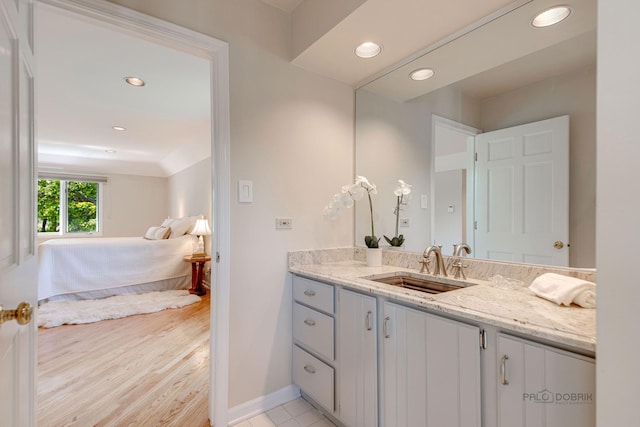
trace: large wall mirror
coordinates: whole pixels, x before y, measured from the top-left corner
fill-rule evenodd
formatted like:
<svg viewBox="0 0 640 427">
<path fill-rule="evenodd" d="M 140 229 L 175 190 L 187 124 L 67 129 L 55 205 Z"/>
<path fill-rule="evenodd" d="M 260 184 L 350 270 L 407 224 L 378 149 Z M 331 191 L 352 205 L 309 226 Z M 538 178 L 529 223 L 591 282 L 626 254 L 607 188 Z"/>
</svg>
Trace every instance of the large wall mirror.
<svg viewBox="0 0 640 427">
<path fill-rule="evenodd" d="M 430 243 L 443 244 L 443 254 L 451 254 L 451 243 L 469 242 L 474 250 L 470 256 L 503 260 L 590 268 L 595 266 L 595 224 L 596 0 L 579 0 L 570 2 L 571 13 L 567 19 L 551 27 L 535 28 L 531 22 L 536 14 L 558 3 L 547 0 L 521 1 L 499 16 L 494 16 L 470 30 L 439 45 L 425 48 L 424 53 L 397 66 L 392 70 L 360 87 L 356 92 L 356 174 L 365 176 L 379 188 L 374 200 L 374 218 L 377 236 L 394 236 L 396 222 L 394 189 L 399 178 L 412 185 L 410 202 L 400 210 L 399 233 L 405 236 L 404 251 L 422 252 Z M 492 156 L 539 151 L 526 141 L 538 140 L 544 132 L 531 130 L 534 123 L 545 123 L 554 118 L 566 121 L 568 145 L 563 163 L 555 163 L 553 177 L 565 175 L 566 187 L 553 181 L 549 171 L 540 161 L 525 169 L 524 177 L 507 185 L 495 184 L 500 173 L 478 168 L 475 156 L 479 149 L 479 138 L 497 135 L 487 147 Z M 493 223 L 517 233 L 527 227 L 540 237 L 545 227 L 551 230 L 545 244 L 562 256 L 557 258 L 525 256 L 519 250 L 529 244 L 524 233 L 510 242 L 515 247 L 489 253 L 482 250 L 482 224 L 491 222 L 479 213 L 479 200 L 483 198 L 488 204 L 508 210 L 518 210 L 526 225 L 512 224 L 493 214 Z M 364 235 L 370 234 L 368 205 L 356 203 L 356 245 L 362 245 Z M 556 225 L 545 220 L 545 213 L 564 203 L 566 236 L 555 237 Z M 506 145 L 505 129 L 525 129 L 524 144 Z M 410 78 L 411 71 L 426 67 L 435 71 L 434 77 L 416 82 Z M 556 139 L 549 139 L 541 145 L 555 148 Z M 478 194 L 482 189 L 491 191 L 490 196 Z M 542 189 L 532 190 L 532 184 L 540 184 Z M 555 196 L 565 193 L 563 202 Z"/>
</svg>

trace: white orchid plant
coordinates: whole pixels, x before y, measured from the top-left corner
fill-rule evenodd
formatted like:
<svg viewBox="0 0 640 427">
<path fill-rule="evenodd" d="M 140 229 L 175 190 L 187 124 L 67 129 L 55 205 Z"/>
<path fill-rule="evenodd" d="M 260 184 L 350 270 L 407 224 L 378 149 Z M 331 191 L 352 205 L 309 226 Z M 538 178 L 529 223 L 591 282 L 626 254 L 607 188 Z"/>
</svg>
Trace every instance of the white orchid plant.
<svg viewBox="0 0 640 427">
<path fill-rule="evenodd" d="M 405 240 L 403 234 L 398 234 L 399 220 L 400 213 L 402 206 L 406 206 L 408 203 L 409 196 L 411 192 L 411 186 L 402 180 L 398 180 L 398 186 L 394 190 L 394 194 L 397 198 L 397 202 L 394 211 L 396 217 L 395 228 L 395 236 L 390 239 L 385 234 L 384 239 L 392 246 L 397 247 L 402 246 Z"/>
<path fill-rule="evenodd" d="M 362 199 L 366 193 L 369 203 L 371 223 L 371 235 L 365 237 L 365 243 L 368 248 L 379 248 L 378 244 L 380 239 L 375 236 L 374 227 L 372 200 L 371 196 L 377 194 L 377 189 L 375 184 L 369 182 L 367 178 L 362 176 L 357 176 L 354 184 L 347 185 L 343 186 L 340 193 L 334 195 L 332 199 L 324 209 L 324 214 L 331 219 L 336 219 L 340 211 L 345 208 L 349 208 L 353 206 L 355 202 Z"/>
</svg>

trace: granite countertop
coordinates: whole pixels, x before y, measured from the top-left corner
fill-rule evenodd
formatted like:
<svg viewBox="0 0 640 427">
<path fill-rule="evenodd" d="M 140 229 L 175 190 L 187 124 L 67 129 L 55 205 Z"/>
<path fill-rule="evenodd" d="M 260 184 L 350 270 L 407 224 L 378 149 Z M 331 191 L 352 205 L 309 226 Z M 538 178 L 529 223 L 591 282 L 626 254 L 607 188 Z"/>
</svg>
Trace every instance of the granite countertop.
<svg viewBox="0 0 640 427">
<path fill-rule="evenodd" d="M 494 326 L 504 331 L 510 331 L 570 347 L 594 355 L 596 348 L 596 310 L 582 308 L 577 306 L 565 307 L 535 296 L 526 286 L 522 286 L 505 289 L 494 286 L 487 280 L 467 280 L 464 288 L 439 294 L 430 294 L 367 280 L 367 276 L 403 271 L 419 273 L 415 270 L 391 265 L 384 265 L 380 267 L 368 267 L 364 261 L 348 260 L 322 263 L 290 265 L 289 271 L 306 277 L 332 283 L 363 292 L 381 296 L 430 310 L 481 323 Z"/>
</svg>

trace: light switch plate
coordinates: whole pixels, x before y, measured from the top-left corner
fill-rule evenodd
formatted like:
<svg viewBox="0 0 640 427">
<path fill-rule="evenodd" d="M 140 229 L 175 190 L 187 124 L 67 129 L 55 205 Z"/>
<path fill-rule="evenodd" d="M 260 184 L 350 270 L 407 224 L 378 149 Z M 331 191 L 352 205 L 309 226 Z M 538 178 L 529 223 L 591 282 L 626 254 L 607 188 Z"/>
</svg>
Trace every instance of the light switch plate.
<svg viewBox="0 0 640 427">
<path fill-rule="evenodd" d="M 238 203 L 253 203 L 253 185 L 252 181 L 248 180 L 238 180 Z"/>
<path fill-rule="evenodd" d="M 421 207 L 422 209 L 426 209 L 428 208 L 428 204 L 429 200 L 428 195 L 424 194 L 422 195 L 421 196 Z"/>
</svg>

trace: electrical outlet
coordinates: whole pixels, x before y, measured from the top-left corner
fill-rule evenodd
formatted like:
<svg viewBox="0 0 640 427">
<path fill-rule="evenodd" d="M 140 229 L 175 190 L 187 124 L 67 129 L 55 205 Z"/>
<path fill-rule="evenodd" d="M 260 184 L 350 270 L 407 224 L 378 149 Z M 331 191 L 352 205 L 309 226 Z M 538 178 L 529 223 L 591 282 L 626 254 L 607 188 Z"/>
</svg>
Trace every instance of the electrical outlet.
<svg viewBox="0 0 640 427">
<path fill-rule="evenodd" d="M 409 218 L 400 218 L 399 223 L 400 226 L 403 227 L 408 227 L 410 226 L 410 222 Z"/>
<path fill-rule="evenodd" d="M 276 218 L 276 229 L 292 229 L 292 219 L 290 218 Z"/>
</svg>

